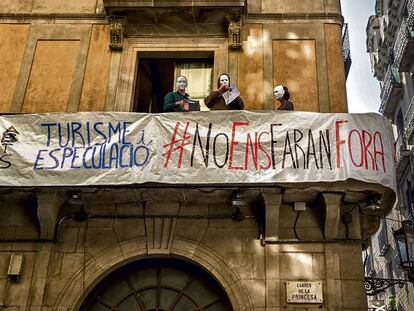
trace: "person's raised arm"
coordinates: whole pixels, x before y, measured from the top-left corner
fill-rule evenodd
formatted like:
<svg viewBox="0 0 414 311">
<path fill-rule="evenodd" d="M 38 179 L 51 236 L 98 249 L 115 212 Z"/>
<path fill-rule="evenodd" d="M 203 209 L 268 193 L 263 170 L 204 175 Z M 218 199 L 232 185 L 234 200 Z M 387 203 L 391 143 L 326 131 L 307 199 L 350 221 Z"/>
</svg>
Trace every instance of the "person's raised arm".
<svg viewBox="0 0 414 311">
<path fill-rule="evenodd" d="M 219 99 L 222 94 L 218 91 L 214 91 L 210 93 L 204 100 L 205 105 L 209 108 L 213 108 L 214 107 L 216 103 Z"/>
</svg>

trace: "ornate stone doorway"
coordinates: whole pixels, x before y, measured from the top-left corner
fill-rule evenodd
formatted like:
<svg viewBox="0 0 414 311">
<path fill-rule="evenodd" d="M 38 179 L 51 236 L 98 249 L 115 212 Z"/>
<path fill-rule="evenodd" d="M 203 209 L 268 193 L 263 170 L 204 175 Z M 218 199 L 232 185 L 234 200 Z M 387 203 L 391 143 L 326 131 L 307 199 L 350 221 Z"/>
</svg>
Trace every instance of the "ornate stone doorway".
<svg viewBox="0 0 414 311">
<path fill-rule="evenodd" d="M 204 270 L 190 263 L 175 259 L 165 258 L 163 259 L 148 259 L 132 263 L 113 272 L 98 284 L 86 298 L 84 303 L 79 310 L 98 311 L 110 310 L 129 311 L 133 310 L 146 311 L 188 311 L 195 310 L 218 311 L 233 311 L 227 296 L 215 279 Z"/>
</svg>

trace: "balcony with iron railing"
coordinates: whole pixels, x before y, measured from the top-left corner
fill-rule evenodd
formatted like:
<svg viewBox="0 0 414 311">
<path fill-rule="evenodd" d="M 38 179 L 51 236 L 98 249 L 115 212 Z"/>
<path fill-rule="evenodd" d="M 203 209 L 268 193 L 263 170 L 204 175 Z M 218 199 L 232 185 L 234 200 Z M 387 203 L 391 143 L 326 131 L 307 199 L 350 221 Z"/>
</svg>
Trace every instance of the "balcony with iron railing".
<svg viewBox="0 0 414 311">
<path fill-rule="evenodd" d="M 407 112 L 404 118 L 405 130 L 405 136 L 409 144 L 414 144 L 414 139 L 413 135 L 414 131 L 414 95 L 411 99 Z"/>
<path fill-rule="evenodd" d="M 409 70 L 411 65 L 414 60 L 414 29 L 413 24 L 410 25 L 409 19 L 407 18 L 402 21 L 397 37 L 394 47 L 394 57 L 395 55 L 394 65 L 398 68 L 400 72 L 405 72 Z"/>
<path fill-rule="evenodd" d="M 414 25 L 414 0 L 408 0 L 407 4 L 408 18 L 407 18 L 409 25 Z"/>
<path fill-rule="evenodd" d="M 350 50 L 350 46 L 349 35 L 348 25 L 349 24 L 345 23 L 343 28 L 342 43 L 342 51 L 344 63 L 345 71 L 345 77 L 347 78 L 349 73 L 352 62 Z"/>
<path fill-rule="evenodd" d="M 381 226 L 380 233 L 379 231 L 378 238 L 378 244 L 379 248 L 380 256 L 385 256 L 386 253 L 390 246 L 388 239 L 388 236 L 386 222 L 384 221 Z"/>
<path fill-rule="evenodd" d="M 365 259 L 364 263 L 365 267 L 365 275 L 371 277 L 373 277 L 375 274 L 375 272 L 373 264 L 373 260 L 372 255 L 369 254 Z"/>
<path fill-rule="evenodd" d="M 410 152 L 405 133 L 400 135 L 399 136 L 396 141 L 396 160 L 397 178 L 401 177 L 405 169 L 405 168 L 409 161 L 409 156 Z"/>
<path fill-rule="evenodd" d="M 388 66 L 380 96 L 381 98 L 381 105 L 379 111 L 380 113 L 386 115 L 384 116 L 390 117 L 393 113 L 398 103 L 402 90 L 402 85 L 400 75 L 398 69 L 392 65 Z"/>
</svg>

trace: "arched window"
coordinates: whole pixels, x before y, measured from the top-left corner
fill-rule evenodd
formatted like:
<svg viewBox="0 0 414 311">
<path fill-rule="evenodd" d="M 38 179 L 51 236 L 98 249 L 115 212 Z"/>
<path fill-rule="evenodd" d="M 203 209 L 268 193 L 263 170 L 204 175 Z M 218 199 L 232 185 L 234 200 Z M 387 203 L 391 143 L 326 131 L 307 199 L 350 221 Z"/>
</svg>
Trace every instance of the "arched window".
<svg viewBox="0 0 414 311">
<path fill-rule="evenodd" d="M 113 272 L 98 284 L 86 298 L 79 310 L 98 311 L 111 310 L 168 311 L 187 311 L 196 310 L 219 311 L 229 311 L 233 310 L 225 293 L 216 280 L 204 270 L 193 264 L 176 259 L 166 258 L 162 259 L 147 259 L 129 264 Z"/>
</svg>

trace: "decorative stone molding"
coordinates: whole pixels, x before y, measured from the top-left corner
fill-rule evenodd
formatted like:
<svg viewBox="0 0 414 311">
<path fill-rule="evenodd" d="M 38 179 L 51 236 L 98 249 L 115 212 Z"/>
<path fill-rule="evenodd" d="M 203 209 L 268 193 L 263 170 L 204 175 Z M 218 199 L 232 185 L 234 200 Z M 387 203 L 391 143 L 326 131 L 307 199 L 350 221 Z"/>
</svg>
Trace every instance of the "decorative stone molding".
<svg viewBox="0 0 414 311">
<path fill-rule="evenodd" d="M 274 193 L 261 193 L 261 197 L 262 203 L 265 208 L 265 241 L 275 241 L 279 239 L 279 218 L 280 208 L 282 204 L 282 194 Z"/>
<path fill-rule="evenodd" d="M 154 253 L 149 255 L 146 251 L 145 243 L 144 239 L 133 239 L 112 246 L 86 262 L 85 267 L 76 272 L 62 291 L 51 310 L 62 311 L 60 310 L 73 311 L 78 310 L 87 294 L 106 276 L 118 268 L 134 261 L 150 257 L 152 258 L 165 257 L 166 253 L 162 252 Z M 253 311 L 253 306 L 252 301 L 246 288 L 239 276 L 224 258 L 206 246 L 200 243 L 175 237 L 169 255 L 169 256 L 190 261 L 200 266 L 211 273 L 214 278 L 216 278 L 225 291 L 232 305 L 234 310 Z M 79 284 L 85 284 L 81 287 Z"/>
<path fill-rule="evenodd" d="M 57 224 L 59 211 L 64 202 L 64 198 L 58 193 L 50 192 L 38 192 L 36 194 L 38 206 L 37 209 L 37 215 L 40 227 L 40 239 L 49 240 L 53 240 L 54 236 L 55 229 Z"/>
<path fill-rule="evenodd" d="M 176 202 L 174 203 L 149 203 L 146 209 L 146 215 L 156 216 L 158 211 L 160 213 L 160 217 L 152 217 L 144 219 L 146 228 L 147 240 L 146 246 L 149 254 L 156 253 L 169 253 L 174 236 L 177 219 L 173 217 L 178 215 L 180 203 Z M 163 217 L 166 215 L 172 215 L 168 217 Z"/>
<path fill-rule="evenodd" d="M 241 39 L 242 25 L 242 21 L 240 20 L 229 20 L 228 32 L 229 48 L 232 49 L 237 50 L 241 48 L 242 46 Z"/>
<path fill-rule="evenodd" d="M 109 46 L 111 50 L 123 50 L 124 30 L 126 22 L 126 18 L 122 16 L 111 16 L 109 20 L 110 20 L 110 42 Z"/>
<path fill-rule="evenodd" d="M 342 197 L 342 193 L 323 193 L 322 196 L 325 207 L 325 218 L 324 233 L 325 239 L 329 240 L 338 238 L 338 230 L 340 222 L 340 210 Z"/>
</svg>

